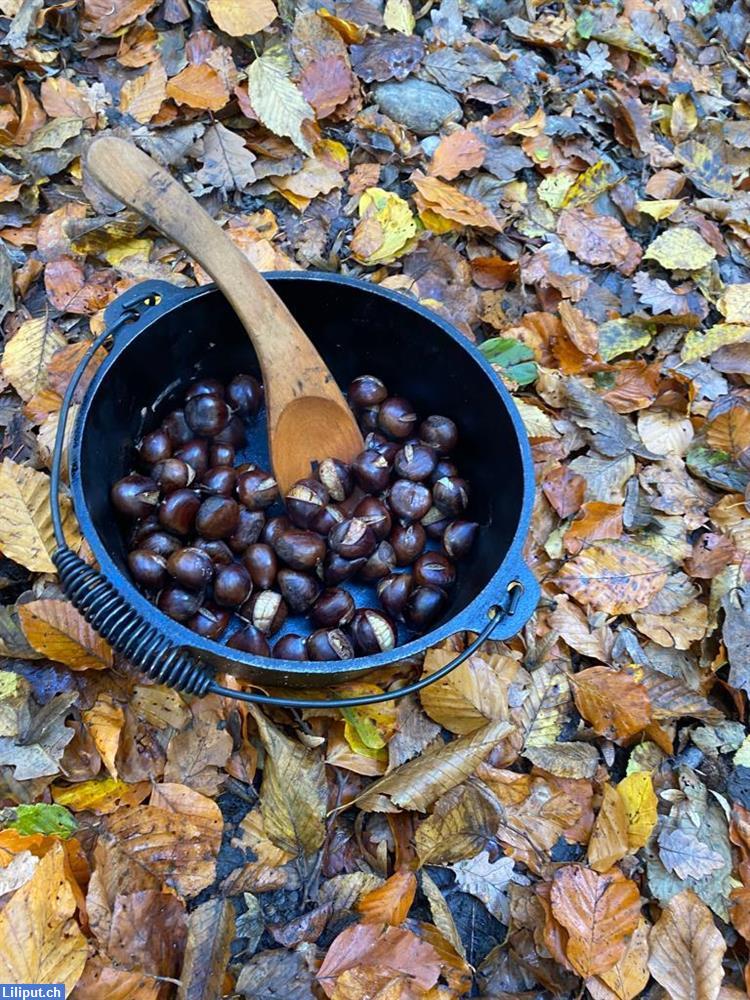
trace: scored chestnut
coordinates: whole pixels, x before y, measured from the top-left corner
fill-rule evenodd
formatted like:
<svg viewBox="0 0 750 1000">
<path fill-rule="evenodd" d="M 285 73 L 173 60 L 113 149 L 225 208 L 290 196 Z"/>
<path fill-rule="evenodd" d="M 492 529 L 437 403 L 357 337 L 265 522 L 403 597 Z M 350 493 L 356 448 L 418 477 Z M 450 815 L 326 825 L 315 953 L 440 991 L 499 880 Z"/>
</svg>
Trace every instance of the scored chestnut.
<svg viewBox="0 0 750 1000">
<path fill-rule="evenodd" d="M 248 546 L 242 557 L 243 564 L 250 574 L 254 586 L 260 590 L 268 590 L 273 586 L 276 580 L 278 569 L 278 560 L 274 549 L 269 545 L 262 543 L 255 543 Z"/>
<path fill-rule="evenodd" d="M 294 661 L 305 661 L 307 658 L 306 641 L 304 637 L 295 633 L 287 633 L 278 640 L 274 645 L 272 651 L 273 656 L 276 658 Z"/>
<path fill-rule="evenodd" d="M 242 553 L 249 546 L 257 542 L 266 523 L 266 518 L 263 511 L 250 511 L 240 506 L 237 526 L 232 534 L 228 537 L 227 542 L 233 552 Z"/>
<path fill-rule="evenodd" d="M 426 533 L 421 524 L 415 522 L 404 525 L 400 524 L 394 526 L 389 539 L 395 553 L 397 566 L 409 566 L 423 552 L 426 542 Z"/>
<path fill-rule="evenodd" d="M 311 611 L 311 617 L 314 623 L 325 628 L 331 628 L 346 625 L 351 621 L 355 611 L 355 603 L 351 593 L 341 588 L 329 588 L 323 592 L 313 605 Z"/>
<path fill-rule="evenodd" d="M 215 566 L 226 565 L 232 564 L 234 561 L 233 553 L 227 543 L 221 540 L 210 540 L 199 538 L 194 541 L 194 546 L 207 554 L 211 559 Z"/>
<path fill-rule="evenodd" d="M 195 477 L 195 470 L 184 461 L 178 458 L 172 457 L 156 463 L 151 470 L 151 476 L 158 485 L 162 493 L 166 494 L 177 489 L 185 488 L 191 484 Z"/>
<path fill-rule="evenodd" d="M 269 590 L 264 590 L 254 594 L 241 608 L 240 615 L 262 632 L 269 635 L 273 634 L 281 628 L 286 620 L 288 612 L 287 604 L 279 593 Z"/>
<path fill-rule="evenodd" d="M 139 547 L 152 552 L 168 559 L 171 554 L 181 548 L 183 544 L 176 536 L 164 531 L 160 530 L 151 533 L 145 538 L 141 542 Z"/>
<path fill-rule="evenodd" d="M 257 467 L 241 473 L 238 477 L 236 489 L 238 498 L 242 504 L 251 510 L 262 510 L 268 507 L 278 498 L 279 492 L 277 483 L 273 476 L 264 470 Z"/>
<path fill-rule="evenodd" d="M 138 548 L 143 541 L 150 535 L 160 531 L 160 524 L 154 510 L 145 517 L 138 519 L 133 526 L 128 536 L 128 543 L 130 548 Z"/>
<path fill-rule="evenodd" d="M 404 610 L 404 618 L 411 627 L 418 631 L 424 631 L 435 622 L 442 613 L 447 605 L 447 594 L 441 589 L 431 586 L 421 586 L 414 589 L 411 594 Z"/>
<path fill-rule="evenodd" d="M 401 448 L 399 443 L 391 441 L 381 434 L 376 431 L 372 431 L 366 435 L 364 441 L 366 450 L 371 450 L 376 452 L 386 458 L 387 462 L 392 465 Z"/>
<path fill-rule="evenodd" d="M 173 457 L 180 459 L 189 465 L 193 469 L 196 474 L 201 475 L 208 469 L 208 445 L 205 440 L 198 438 L 192 438 L 174 450 Z"/>
<path fill-rule="evenodd" d="M 200 478 L 200 485 L 203 493 L 226 497 L 232 497 L 236 483 L 237 475 L 235 469 L 230 466 L 212 466 L 206 470 Z"/>
<path fill-rule="evenodd" d="M 230 537 L 237 529 L 239 522 L 240 507 L 234 499 L 222 496 L 209 496 L 200 505 L 195 520 L 196 531 L 205 538 L 212 540 L 222 539 Z"/>
<path fill-rule="evenodd" d="M 171 457 L 173 447 L 173 443 L 165 430 L 160 428 L 145 435 L 142 440 L 138 448 L 139 456 L 144 463 L 149 466 L 161 461 L 163 461 Z"/>
<path fill-rule="evenodd" d="M 288 568 L 284 568 L 278 571 L 277 582 L 280 591 L 292 613 L 297 614 L 306 613 L 318 597 L 321 591 L 321 585 L 315 577 L 302 571 Z"/>
<path fill-rule="evenodd" d="M 407 438 L 415 428 L 418 417 L 411 403 L 403 398 L 394 396 L 386 399 L 380 406 L 378 416 L 378 426 L 380 430 L 394 438 Z"/>
<path fill-rule="evenodd" d="M 126 515 L 133 518 L 145 517 L 153 511 L 159 499 L 159 490 L 155 481 L 149 477 L 136 474 L 132 474 L 118 480 L 111 489 L 111 499 L 117 510 Z"/>
<path fill-rule="evenodd" d="M 271 653 L 267 637 L 258 629 L 252 625 L 246 625 L 231 636 L 226 645 L 240 651 L 264 657 L 269 657 Z"/>
<path fill-rule="evenodd" d="M 349 629 L 357 649 L 365 655 L 375 654 L 393 649 L 397 640 L 397 632 L 394 624 L 386 614 L 375 609 L 363 608 L 356 611 L 350 624 Z"/>
<path fill-rule="evenodd" d="M 350 384 L 347 391 L 348 398 L 353 406 L 363 408 L 375 406 L 383 402 L 388 397 L 388 391 L 384 383 L 374 375 L 363 375 L 354 379 Z"/>
<path fill-rule="evenodd" d="M 353 659 L 355 654 L 353 644 L 345 633 L 339 629 L 322 629 L 315 630 L 306 640 L 306 651 L 310 660 L 319 661 Z"/>
<path fill-rule="evenodd" d="M 226 398 L 230 406 L 238 413 L 248 416 L 254 416 L 260 409 L 263 399 L 263 390 L 258 381 L 250 374 L 239 374 L 230 381 L 226 389 Z"/>
<path fill-rule="evenodd" d="M 289 516 L 293 523 L 299 527 L 306 529 L 310 527 L 312 521 L 327 505 L 329 498 L 329 493 L 323 484 L 312 478 L 304 478 L 291 486 L 285 497 L 285 505 Z"/>
<path fill-rule="evenodd" d="M 418 586 L 428 585 L 448 590 L 455 582 L 456 576 L 455 566 L 444 553 L 436 551 L 428 551 L 419 556 L 414 564 L 413 571 L 415 580 Z"/>
<path fill-rule="evenodd" d="M 326 458 L 319 464 L 317 472 L 318 478 L 327 491 L 331 499 L 341 502 L 349 496 L 353 487 L 353 481 L 351 472 L 348 466 L 340 460 L 333 458 Z"/>
<path fill-rule="evenodd" d="M 420 439 L 443 455 L 452 451 L 456 446 L 458 439 L 458 430 L 455 422 L 446 416 L 438 415 L 432 415 L 422 422 L 419 428 Z"/>
<path fill-rule="evenodd" d="M 189 591 L 174 585 L 169 585 L 161 590 L 157 603 L 158 608 L 176 621 L 185 622 L 196 614 L 202 603 L 202 594 L 194 591 Z"/>
<path fill-rule="evenodd" d="M 358 411 L 358 421 L 363 432 L 368 432 L 375 431 L 378 426 L 379 406 L 370 406 L 362 409 Z"/>
<path fill-rule="evenodd" d="M 432 505 L 432 496 L 429 489 L 421 483 L 405 479 L 399 479 L 392 486 L 388 495 L 388 503 L 393 513 L 404 522 L 418 521 L 427 513 Z"/>
<path fill-rule="evenodd" d="M 237 608 L 249 598 L 252 591 L 252 581 L 248 572 L 242 565 L 233 563 L 225 566 L 219 566 L 216 570 L 213 592 L 216 603 L 223 606 Z"/>
<path fill-rule="evenodd" d="M 227 630 L 231 617 L 231 612 L 214 605 L 207 605 L 201 607 L 192 618 L 188 619 L 185 624 L 192 630 L 204 638 L 217 639 Z"/>
<path fill-rule="evenodd" d="M 136 582 L 148 589 L 157 590 L 163 586 L 167 579 L 167 561 L 164 556 L 143 548 L 134 550 L 128 554 L 128 565 L 131 573 Z"/>
<path fill-rule="evenodd" d="M 336 504 L 329 503 L 319 511 L 309 524 L 310 529 L 324 536 L 328 536 L 332 528 L 343 521 L 346 516 Z"/>
<path fill-rule="evenodd" d="M 450 518 L 445 513 L 433 505 L 420 521 L 428 537 L 437 540 L 442 539 L 445 529 L 450 522 Z"/>
<path fill-rule="evenodd" d="M 179 409 L 171 412 L 165 418 L 162 423 L 162 428 L 167 434 L 174 445 L 179 446 L 184 444 L 191 440 L 195 435 L 187 423 L 183 410 Z"/>
<path fill-rule="evenodd" d="M 386 488 L 390 479 L 391 464 L 384 456 L 375 451 L 365 450 L 356 457 L 352 464 L 352 473 L 356 483 L 364 492 L 375 493 L 380 492 Z"/>
<path fill-rule="evenodd" d="M 366 562 L 365 556 L 355 559 L 347 559 L 334 552 L 328 551 L 323 564 L 323 579 L 327 586 L 334 586 L 346 580 L 353 578 Z"/>
<path fill-rule="evenodd" d="M 397 574 L 391 574 L 380 581 L 377 586 L 377 592 L 380 602 L 387 613 L 396 619 L 402 615 L 414 586 L 414 577 L 410 571 Z"/>
<path fill-rule="evenodd" d="M 181 586 L 193 590 L 201 590 L 209 584 L 214 576 L 214 564 L 208 553 L 197 547 L 185 547 L 174 552 L 169 558 L 167 565 L 168 572 Z"/>
<path fill-rule="evenodd" d="M 200 499 L 196 493 L 189 489 L 175 490 L 163 500 L 159 508 L 159 520 L 161 525 L 169 531 L 181 535 L 187 535 L 192 531 L 197 513 L 201 505 Z"/>
<path fill-rule="evenodd" d="M 376 497 L 366 495 L 357 505 L 354 510 L 354 516 L 363 521 L 371 528 L 377 540 L 382 540 L 388 537 L 392 526 L 392 520 L 390 512 L 385 502 Z"/>
<path fill-rule="evenodd" d="M 475 522 L 460 520 L 448 522 L 442 535 L 442 547 L 444 552 L 453 559 L 460 560 L 468 555 L 473 545 L 480 526 Z"/>
<path fill-rule="evenodd" d="M 396 565 L 396 557 L 393 548 L 389 542 L 384 540 L 380 542 L 359 572 L 359 578 L 367 582 L 372 582 L 380 579 L 391 573 Z"/>
<path fill-rule="evenodd" d="M 213 443 L 229 444 L 236 449 L 244 445 L 245 441 L 245 427 L 241 418 L 236 414 L 231 416 L 229 421 L 225 428 L 213 437 Z"/>
<path fill-rule="evenodd" d="M 355 559 L 370 556 L 375 549 L 377 542 L 374 531 L 362 520 L 354 516 L 343 521 L 332 528 L 328 537 L 328 543 L 331 550 L 346 559 Z"/>
<path fill-rule="evenodd" d="M 260 537 L 262 542 L 274 546 L 276 540 L 281 533 L 292 527 L 292 522 L 284 515 L 270 518 L 263 529 Z"/>
<path fill-rule="evenodd" d="M 394 469 L 397 475 L 404 479 L 416 481 L 424 481 L 430 477 L 437 463 L 435 450 L 426 445 L 407 443 L 396 455 L 394 461 Z"/>
<path fill-rule="evenodd" d="M 445 513 L 454 517 L 459 516 L 466 508 L 468 504 L 468 484 L 462 479 L 458 477 L 442 477 L 433 485 L 432 494 L 435 506 Z"/>
<path fill-rule="evenodd" d="M 446 458 L 440 458 L 437 462 L 430 477 L 430 481 L 434 484 L 438 479 L 445 477 L 454 477 L 459 475 L 458 468 L 454 462 Z"/>
<path fill-rule="evenodd" d="M 231 416 L 229 408 L 223 397 L 215 393 L 202 393 L 187 399 L 185 406 L 185 417 L 188 424 L 197 436 L 212 437 L 220 433 L 227 425 Z"/>
</svg>

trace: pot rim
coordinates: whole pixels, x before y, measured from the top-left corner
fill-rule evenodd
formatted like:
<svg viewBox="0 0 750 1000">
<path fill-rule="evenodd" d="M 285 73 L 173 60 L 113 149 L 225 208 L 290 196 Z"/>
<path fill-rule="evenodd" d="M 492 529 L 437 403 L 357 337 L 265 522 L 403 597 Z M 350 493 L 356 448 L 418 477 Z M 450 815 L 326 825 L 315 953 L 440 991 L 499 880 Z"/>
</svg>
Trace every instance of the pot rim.
<svg viewBox="0 0 750 1000">
<path fill-rule="evenodd" d="M 120 331 L 109 353 L 94 373 L 77 413 L 69 449 L 69 482 L 78 523 L 103 573 L 134 608 L 179 647 L 215 663 L 223 658 L 250 673 L 293 680 L 295 676 L 315 674 L 333 683 L 408 659 L 461 631 L 481 631 L 494 607 L 502 603 L 511 582 L 518 579 L 525 589 L 513 619 L 499 625 L 496 638 L 506 638 L 517 633 L 535 610 L 539 586 L 523 561 L 521 551 L 531 518 L 535 483 L 530 447 L 521 416 L 506 386 L 478 349 L 451 323 L 423 305 L 395 291 L 355 277 L 318 271 L 271 271 L 263 275 L 273 283 L 306 281 L 348 286 L 394 303 L 436 325 L 467 353 L 491 383 L 512 424 L 521 461 L 522 496 L 513 537 L 501 562 L 486 584 L 469 603 L 435 629 L 387 652 L 337 661 L 294 661 L 254 656 L 200 636 L 162 612 L 144 596 L 115 563 L 97 531 L 82 486 L 81 470 L 83 433 L 95 396 L 110 369 L 133 340 L 145 333 L 155 321 L 205 295 L 220 294 L 213 283 L 188 290 L 162 281 L 146 281 L 130 288 L 106 307 L 105 324 L 111 327 L 127 305 L 155 293 L 161 299 L 134 322 Z"/>
</svg>

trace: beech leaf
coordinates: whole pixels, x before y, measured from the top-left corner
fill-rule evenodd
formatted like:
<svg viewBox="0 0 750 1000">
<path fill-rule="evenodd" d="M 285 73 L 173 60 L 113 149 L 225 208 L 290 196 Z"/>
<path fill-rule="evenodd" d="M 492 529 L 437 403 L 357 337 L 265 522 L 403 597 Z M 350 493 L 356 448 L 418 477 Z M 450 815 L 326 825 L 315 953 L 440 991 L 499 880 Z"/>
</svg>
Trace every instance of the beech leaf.
<svg viewBox="0 0 750 1000">
<path fill-rule="evenodd" d="M 650 954 L 648 965 L 650 973 L 665 989 L 672 1000 L 717 1000 L 723 979 L 722 960 L 726 947 L 723 937 L 716 927 L 710 909 L 690 890 L 684 890 L 670 899 L 658 920 L 651 929 L 649 937 Z"/>
</svg>

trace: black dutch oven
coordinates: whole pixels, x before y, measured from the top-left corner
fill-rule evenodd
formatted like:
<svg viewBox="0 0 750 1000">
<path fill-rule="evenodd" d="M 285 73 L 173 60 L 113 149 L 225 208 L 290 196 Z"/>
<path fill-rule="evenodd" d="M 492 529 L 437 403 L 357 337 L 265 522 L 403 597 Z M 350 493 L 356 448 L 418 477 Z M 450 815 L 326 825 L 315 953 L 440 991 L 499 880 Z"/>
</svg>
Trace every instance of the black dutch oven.
<svg viewBox="0 0 750 1000">
<path fill-rule="evenodd" d="M 152 678 L 195 694 L 214 692 L 264 703 L 299 706 L 311 701 L 285 693 L 294 687 L 317 688 L 361 677 L 369 671 L 406 659 L 460 631 L 479 632 L 478 639 L 440 671 L 395 693 L 315 701 L 337 707 L 367 703 L 404 694 L 442 677 L 466 658 L 490 634 L 499 640 L 516 634 L 535 609 L 539 588 L 520 555 L 533 504 L 534 480 L 528 443 L 521 419 L 503 383 L 480 353 L 448 322 L 412 300 L 373 284 L 347 277 L 313 272 L 281 272 L 265 275 L 315 345 L 341 386 L 358 374 L 372 372 L 413 401 L 419 413 L 445 412 L 458 423 L 461 443 L 461 470 L 472 486 L 471 515 L 482 527 L 470 559 L 462 570 L 445 616 L 431 631 L 388 652 L 337 662 L 297 662 L 255 657 L 200 637 L 160 611 L 145 598 L 129 578 L 123 532 L 109 500 L 110 486 L 133 467 L 133 442 L 158 423 L 190 381 L 201 374 L 227 380 L 241 370 L 260 374 L 251 343 L 226 300 L 213 286 L 184 290 L 163 282 L 145 282 L 125 292 L 105 311 L 106 331 L 94 343 L 72 379 L 63 404 L 51 478 L 52 509 L 58 547 L 54 557 L 64 588 L 74 604 L 111 645 Z M 99 565 L 98 571 L 88 566 L 64 544 L 57 498 L 65 419 L 76 386 L 92 353 L 109 337 L 113 338 L 109 354 L 95 373 L 80 407 L 70 446 L 69 480 L 79 526 Z M 236 675 L 283 693 L 234 692 L 213 681 L 216 670 Z M 243 453 L 247 460 L 268 461 L 264 427 L 257 427 Z"/>
</svg>

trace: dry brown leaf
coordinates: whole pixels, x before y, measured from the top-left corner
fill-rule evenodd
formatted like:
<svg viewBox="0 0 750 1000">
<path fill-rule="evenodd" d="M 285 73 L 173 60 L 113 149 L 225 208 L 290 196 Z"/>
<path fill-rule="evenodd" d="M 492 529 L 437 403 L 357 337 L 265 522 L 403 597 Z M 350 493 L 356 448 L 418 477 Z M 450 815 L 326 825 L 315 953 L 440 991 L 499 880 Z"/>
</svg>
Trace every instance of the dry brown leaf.
<svg viewBox="0 0 750 1000">
<path fill-rule="evenodd" d="M 73 917 L 76 909 L 76 901 L 66 872 L 64 847 L 58 841 L 41 859 L 29 881 L 14 893 L 0 913 L 0 939 L 3 943 L 0 953 L 0 980 L 7 984 L 20 983 L 45 984 L 64 983 L 66 992 L 72 990 L 82 973 L 88 953 L 87 943 Z"/>
<path fill-rule="evenodd" d="M 622 225 L 615 219 L 608 216 L 592 215 L 587 208 L 568 208 L 561 213 L 557 225 L 557 231 L 567 249 L 586 263 L 595 265 L 612 264 L 622 273 L 628 275 L 633 273 L 640 262 L 642 254 L 640 246 L 630 238 Z"/>
<path fill-rule="evenodd" d="M 94 128 L 96 124 L 96 115 L 86 98 L 72 80 L 62 76 L 44 78 L 40 90 L 42 104 L 47 114 L 53 118 L 60 118 L 75 117 L 83 119 L 87 127 Z"/>
<path fill-rule="evenodd" d="M 621 505 L 603 502 L 598 500 L 591 500 L 583 504 L 578 516 L 572 521 L 563 538 L 566 551 L 576 556 L 586 544 L 607 539 L 617 539 L 621 537 L 623 532 L 623 509 Z"/>
<path fill-rule="evenodd" d="M 715 925 L 711 911 L 690 889 L 681 892 L 670 899 L 658 920 L 651 929 L 649 937 L 650 953 L 648 967 L 651 974 L 665 989 L 671 1000 L 717 1000 L 723 977 L 722 961 L 726 946 L 722 935 Z"/>
<path fill-rule="evenodd" d="M 549 662 L 538 667 L 531 675 L 531 679 L 521 705 L 513 711 L 512 718 L 524 738 L 524 748 L 548 746 L 555 743 L 561 733 L 568 710 L 571 705 L 571 696 L 568 676 L 553 662 Z"/>
<path fill-rule="evenodd" d="M 64 600 L 44 599 L 20 605 L 18 611 L 24 633 L 32 646 L 40 653 L 75 670 L 102 669 L 112 666 L 113 660 L 112 650 L 70 603 Z"/>
<path fill-rule="evenodd" d="M 434 153 L 429 166 L 429 175 L 440 177 L 447 181 L 453 180 L 462 173 L 480 167 L 485 157 L 485 145 L 477 132 L 469 129 L 459 129 L 442 138 Z"/>
<path fill-rule="evenodd" d="M 25 321 L 13 337 L 7 342 L 2 359 L 2 372 L 23 400 L 29 400 L 48 384 L 48 366 L 56 352 L 66 346 L 66 341 L 51 322 L 48 315 Z"/>
<path fill-rule="evenodd" d="M 597 733 L 618 742 L 626 741 L 647 727 L 652 720 L 652 709 L 646 688 L 624 672 L 597 665 L 570 676 L 576 707 Z"/>
<path fill-rule="evenodd" d="M 491 660 L 497 657 L 487 658 L 478 654 L 471 657 L 441 680 L 420 691 L 420 699 L 425 710 L 432 719 L 453 733 L 462 734 L 470 733 L 491 721 L 508 718 L 507 689 L 493 669 Z M 439 669 L 455 657 L 455 650 L 434 648 L 427 651 L 423 666 L 423 676 L 427 676 Z"/>
<path fill-rule="evenodd" d="M 418 827 L 413 837 L 421 864 L 448 864 L 472 857 L 485 848 L 495 835 L 501 815 L 498 805 L 481 785 L 464 784 L 450 790 L 438 800 L 432 813 Z"/>
<path fill-rule="evenodd" d="M 578 865 L 565 865 L 555 873 L 551 891 L 552 912 L 556 920 L 565 927 L 569 936 L 566 948 L 566 956 L 576 972 L 585 978 L 607 972 L 624 956 L 628 939 L 637 926 L 640 918 L 641 898 L 636 884 L 616 870 L 604 876 Z"/>
<path fill-rule="evenodd" d="M 410 177 L 423 201 L 424 206 L 442 218 L 463 226 L 472 226 L 500 231 L 502 228 L 498 220 L 482 202 L 460 192 L 450 185 L 434 177 L 426 176 L 417 171 Z"/>
<path fill-rule="evenodd" d="M 128 114 L 136 121 L 140 123 L 147 123 L 156 115 L 167 96 L 166 88 L 167 74 L 160 59 L 150 64 L 146 72 L 139 76 L 125 82 L 120 93 L 120 110 Z"/>
<path fill-rule="evenodd" d="M 556 607 L 549 617 L 549 624 L 561 637 L 570 648 L 590 658 L 606 662 L 609 658 L 614 637 L 606 625 L 592 626 L 585 613 L 567 595 L 558 595 L 556 599 Z"/>
<path fill-rule="evenodd" d="M 573 559 L 567 562 L 556 575 L 555 579 L 559 586 L 582 604 L 610 614 L 627 614 L 645 607 L 666 583 L 668 573 L 663 564 L 656 557 L 634 549 L 628 545 L 606 542 L 595 542 L 584 549 Z"/>
<path fill-rule="evenodd" d="M 600 873 L 606 872 L 628 853 L 628 822 L 624 802 L 617 790 L 607 782 L 603 789 L 602 801 L 591 836 L 588 847 L 588 862 L 593 869 Z"/>
<path fill-rule="evenodd" d="M 346 59 L 339 54 L 311 61 L 305 68 L 300 78 L 299 85 L 304 97 L 315 112 L 316 118 L 321 119 L 328 117 L 341 105 L 346 103 L 355 91 L 357 82 Z M 371 183 L 376 183 L 377 176 Z M 365 187 L 372 186 L 365 183 Z"/>
<path fill-rule="evenodd" d="M 100 755 L 105 766 L 114 779 L 118 777 L 115 761 L 125 720 L 123 709 L 115 704 L 111 696 L 107 694 L 100 694 L 92 708 L 82 712 L 82 718 Z"/>
<path fill-rule="evenodd" d="M 611 969 L 597 977 L 587 980 L 586 987 L 595 1000 L 633 1000 L 642 994 L 649 980 L 648 960 L 649 956 L 649 924 L 642 918 L 628 943 L 624 955 Z"/>
<path fill-rule="evenodd" d="M 362 896 L 359 900 L 356 908 L 363 916 L 363 923 L 389 924 L 397 927 L 405 920 L 413 902 L 417 886 L 415 874 L 409 871 L 401 871 L 394 874 L 381 885 Z"/>
<path fill-rule="evenodd" d="M 598 326 L 568 301 L 562 300 L 557 308 L 567 335 L 576 348 L 584 354 L 590 356 L 596 355 L 598 348 Z"/>
<path fill-rule="evenodd" d="M 229 92 L 219 72 L 206 62 L 195 65 L 189 65 L 169 81 L 166 86 L 166 95 L 178 103 L 186 105 L 192 108 L 219 111 L 226 105 L 229 99 Z"/>
<path fill-rule="evenodd" d="M 261 31 L 270 25 L 277 16 L 277 10 L 273 0 L 208 0 L 208 9 L 213 19 L 220 29 L 230 35 L 237 37 L 254 34 Z"/>
<path fill-rule="evenodd" d="M 88 960 L 76 987 L 75 1000 L 100 1000 L 104 995 L 109 1000 L 157 1000 L 161 984 L 152 977 L 139 972 L 132 972 L 109 965 L 101 956 L 94 956 Z"/>
<path fill-rule="evenodd" d="M 184 960 L 180 973 L 180 984 L 176 1000 L 206 1000 L 223 995 L 223 983 L 230 957 L 230 950 L 235 934 L 235 911 L 231 900 L 218 897 L 206 901 L 192 911 L 189 918 Z"/>
</svg>

